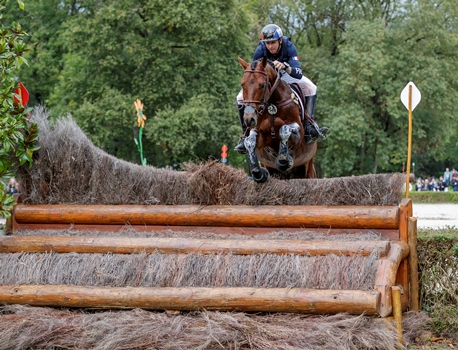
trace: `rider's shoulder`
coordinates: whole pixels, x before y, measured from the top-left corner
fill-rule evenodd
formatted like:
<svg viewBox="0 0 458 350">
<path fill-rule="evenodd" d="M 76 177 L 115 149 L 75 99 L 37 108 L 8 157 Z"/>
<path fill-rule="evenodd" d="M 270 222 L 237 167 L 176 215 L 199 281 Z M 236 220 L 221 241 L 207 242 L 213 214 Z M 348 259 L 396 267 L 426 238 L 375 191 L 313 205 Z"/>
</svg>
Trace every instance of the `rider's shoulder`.
<svg viewBox="0 0 458 350">
<path fill-rule="evenodd" d="M 264 42 L 260 41 L 258 45 L 255 50 L 254 55 L 254 59 L 257 59 L 266 55 L 266 47 Z"/>
<path fill-rule="evenodd" d="M 295 45 L 294 45 L 289 37 L 283 36 L 282 38 L 282 42 L 288 47 L 294 47 L 295 49 Z"/>
</svg>

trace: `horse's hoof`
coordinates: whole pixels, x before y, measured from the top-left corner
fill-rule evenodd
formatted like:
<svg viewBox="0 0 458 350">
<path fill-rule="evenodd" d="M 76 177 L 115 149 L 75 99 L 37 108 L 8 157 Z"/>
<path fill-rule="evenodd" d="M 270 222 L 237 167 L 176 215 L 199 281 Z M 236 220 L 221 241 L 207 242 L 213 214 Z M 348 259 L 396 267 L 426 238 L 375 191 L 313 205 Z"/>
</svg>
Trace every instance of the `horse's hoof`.
<svg viewBox="0 0 458 350">
<path fill-rule="evenodd" d="M 286 157 L 277 157 L 275 160 L 275 165 L 278 171 L 285 173 L 289 172 L 293 167 L 294 163 L 294 161 L 292 157 L 290 156 Z"/>
<path fill-rule="evenodd" d="M 256 170 L 258 171 L 252 171 L 252 174 L 251 174 L 254 181 L 258 183 L 263 183 L 269 180 L 270 179 L 270 175 L 266 168 L 260 168 Z"/>
</svg>

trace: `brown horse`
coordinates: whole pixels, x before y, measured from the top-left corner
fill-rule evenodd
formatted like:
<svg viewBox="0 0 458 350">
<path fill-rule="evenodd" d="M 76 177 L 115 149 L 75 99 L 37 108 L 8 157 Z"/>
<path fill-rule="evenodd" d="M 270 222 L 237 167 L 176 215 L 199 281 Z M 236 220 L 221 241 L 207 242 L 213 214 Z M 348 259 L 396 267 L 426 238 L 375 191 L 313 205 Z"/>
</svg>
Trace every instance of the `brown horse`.
<svg viewBox="0 0 458 350">
<path fill-rule="evenodd" d="M 251 130 L 244 142 L 248 156 L 250 169 L 253 179 L 257 182 L 267 181 L 270 175 L 276 175 L 283 179 L 300 178 L 317 178 L 313 162 L 313 158 L 317 149 L 316 143 L 307 145 L 304 138 L 304 131 L 303 122 L 298 104 L 294 100 L 291 87 L 280 78 L 280 74 L 268 64 L 267 58 L 248 63 L 239 57 L 238 60 L 244 69 L 244 73 L 241 82 L 243 93 L 243 102 L 245 106 L 244 121 Z M 260 162 L 266 168 L 261 167 Z"/>
</svg>

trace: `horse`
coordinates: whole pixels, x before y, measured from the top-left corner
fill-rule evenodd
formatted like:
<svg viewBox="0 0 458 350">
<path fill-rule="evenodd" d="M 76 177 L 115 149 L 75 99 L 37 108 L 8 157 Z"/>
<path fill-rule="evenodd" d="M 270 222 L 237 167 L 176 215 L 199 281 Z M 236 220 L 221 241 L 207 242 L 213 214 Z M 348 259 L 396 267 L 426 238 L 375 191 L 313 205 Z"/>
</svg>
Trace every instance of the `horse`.
<svg viewBox="0 0 458 350">
<path fill-rule="evenodd" d="M 245 110 L 243 118 L 246 125 L 250 131 L 244 141 L 252 179 L 259 183 L 267 181 L 271 175 L 283 179 L 306 178 L 317 178 L 313 160 L 317 147 L 316 143 L 306 144 L 304 137 L 304 125 L 301 111 L 290 86 L 280 78 L 280 74 L 268 62 L 267 57 L 248 63 L 238 56 L 238 61 L 244 69 L 241 85 L 243 90 L 243 103 Z M 302 108 L 304 114 L 308 117 L 307 112 Z"/>
</svg>

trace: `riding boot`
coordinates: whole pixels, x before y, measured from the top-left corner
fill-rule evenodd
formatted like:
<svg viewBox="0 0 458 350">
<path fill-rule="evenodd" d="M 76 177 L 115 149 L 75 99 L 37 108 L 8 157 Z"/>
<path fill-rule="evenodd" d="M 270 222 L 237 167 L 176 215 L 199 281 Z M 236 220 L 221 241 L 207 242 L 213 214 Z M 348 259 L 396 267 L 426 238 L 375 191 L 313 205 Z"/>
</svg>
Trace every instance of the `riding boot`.
<svg viewBox="0 0 458 350">
<path fill-rule="evenodd" d="M 326 140 L 326 133 L 328 132 L 329 128 L 325 126 L 320 128 L 317 124 L 314 119 L 314 114 L 317 96 L 316 94 L 312 96 L 305 96 L 306 108 L 307 112 L 311 119 L 312 119 L 313 123 L 306 119 L 305 133 L 305 139 L 307 144 L 311 144 L 317 140 L 318 138 L 322 140 Z"/>
<path fill-rule="evenodd" d="M 240 105 L 242 106 L 238 106 L 238 110 L 240 122 L 242 129 L 243 134 L 239 139 L 237 144 L 234 149 L 234 150 L 240 154 L 246 154 L 247 152 L 246 147 L 245 149 L 244 141 L 246 137 L 245 135 L 246 133 L 247 127 L 244 121 L 244 115 L 245 105 Z"/>
</svg>

